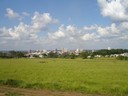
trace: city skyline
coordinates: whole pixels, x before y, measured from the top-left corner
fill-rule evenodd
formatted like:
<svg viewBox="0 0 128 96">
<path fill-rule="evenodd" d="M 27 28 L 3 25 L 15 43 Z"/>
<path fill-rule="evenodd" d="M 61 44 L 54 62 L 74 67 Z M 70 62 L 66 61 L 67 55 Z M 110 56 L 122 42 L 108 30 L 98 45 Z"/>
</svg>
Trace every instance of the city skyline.
<svg viewBox="0 0 128 96">
<path fill-rule="evenodd" d="M 12 1 L 5 0 L 1 0 L 0 3 L 1 8 L 0 9 L 1 13 L 0 14 L 0 50 L 26 50 L 33 49 L 31 50 L 40 49 L 60 49 L 64 48 L 71 49 L 107 49 L 108 47 L 112 48 L 116 48 L 128 49 L 128 13 L 128 0 L 63 0 L 65 1 L 59 0 L 50 1 L 40 0 L 32 1 L 28 0 L 26 1 L 24 0 L 20 1 L 10 0 Z"/>
</svg>

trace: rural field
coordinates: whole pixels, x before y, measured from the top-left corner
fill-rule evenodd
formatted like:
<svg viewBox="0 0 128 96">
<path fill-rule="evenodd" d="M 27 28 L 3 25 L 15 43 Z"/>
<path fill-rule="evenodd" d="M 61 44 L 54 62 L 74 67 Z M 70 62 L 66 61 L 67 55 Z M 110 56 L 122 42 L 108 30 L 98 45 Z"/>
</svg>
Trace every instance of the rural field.
<svg viewBox="0 0 128 96">
<path fill-rule="evenodd" d="M 105 96 L 103 95 L 110 96 L 128 96 L 128 61 L 123 61 L 117 60 L 114 58 L 109 58 L 89 59 L 79 59 L 81 58 L 73 59 L 50 59 L 46 58 L 40 59 L 27 59 L 24 58 L 20 59 L 0 59 L 0 86 L 8 87 L 9 85 L 9 88 L 18 88 L 32 90 L 48 90 L 62 92 L 72 92 L 84 94 L 93 94 L 88 96 Z M 6 95 L 9 96 L 21 96 L 19 95 Z M 64 96 L 60 94 L 61 95 L 53 95 L 56 96 Z M 83 95 L 78 95 L 81 96 Z"/>
</svg>

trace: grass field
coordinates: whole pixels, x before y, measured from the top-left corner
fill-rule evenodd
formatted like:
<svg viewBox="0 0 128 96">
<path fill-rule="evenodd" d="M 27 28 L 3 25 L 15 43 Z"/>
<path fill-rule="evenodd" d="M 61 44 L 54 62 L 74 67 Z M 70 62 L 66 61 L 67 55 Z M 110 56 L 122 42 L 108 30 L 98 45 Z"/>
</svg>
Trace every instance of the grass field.
<svg viewBox="0 0 128 96">
<path fill-rule="evenodd" d="M 31 88 L 40 89 L 60 90 L 63 91 L 72 91 L 85 93 L 94 94 L 100 94 L 120 96 L 127 96 L 128 94 L 128 61 L 120 61 L 113 58 L 109 58 L 105 59 L 106 58 L 98 59 L 51 59 L 45 58 L 47 59 L 0 59 L 0 81 L 1 85 L 9 85 L 13 87 Z"/>
</svg>

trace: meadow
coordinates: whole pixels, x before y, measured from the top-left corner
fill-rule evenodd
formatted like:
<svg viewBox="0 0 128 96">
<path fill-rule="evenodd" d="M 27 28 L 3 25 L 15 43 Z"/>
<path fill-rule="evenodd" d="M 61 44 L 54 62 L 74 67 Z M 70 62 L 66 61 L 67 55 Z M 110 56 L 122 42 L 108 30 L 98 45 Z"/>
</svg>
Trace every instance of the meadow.
<svg viewBox="0 0 128 96">
<path fill-rule="evenodd" d="M 0 59 L 0 84 L 3 85 L 8 85 L 12 87 L 30 88 L 37 89 L 46 89 L 50 90 L 67 91 L 80 92 L 90 94 L 113 95 L 111 96 L 127 96 L 128 94 L 128 61 L 124 61 L 116 60 L 115 58 L 89 59 L 56 59 L 45 58 L 41 59 L 29 59 L 22 58 L 18 59 Z"/>
</svg>

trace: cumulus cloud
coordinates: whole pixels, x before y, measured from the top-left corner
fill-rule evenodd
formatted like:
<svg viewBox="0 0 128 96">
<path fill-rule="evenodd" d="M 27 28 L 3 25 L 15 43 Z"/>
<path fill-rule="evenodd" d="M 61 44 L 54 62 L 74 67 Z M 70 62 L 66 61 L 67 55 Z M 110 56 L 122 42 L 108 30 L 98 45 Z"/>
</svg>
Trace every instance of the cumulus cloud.
<svg viewBox="0 0 128 96">
<path fill-rule="evenodd" d="M 66 28 L 67 31 L 73 33 L 75 33 L 77 29 L 77 28 L 72 25 L 68 25 Z"/>
<path fill-rule="evenodd" d="M 6 41 L 15 40 L 15 41 L 20 40 L 20 42 L 23 41 L 28 43 L 29 42 L 35 44 L 37 44 L 47 46 L 66 46 L 68 43 L 68 46 L 73 46 L 71 45 L 79 46 L 77 45 L 81 46 L 85 44 L 84 43 L 88 44 L 92 44 L 89 42 L 93 42 L 97 43 L 103 41 L 107 41 L 105 40 L 112 42 L 112 41 L 123 40 L 128 40 L 128 34 L 127 30 L 128 28 L 126 27 L 128 23 L 128 22 L 124 22 L 120 24 L 117 24 L 113 23 L 109 26 L 100 26 L 96 25 L 80 27 L 79 28 L 75 26 L 71 25 L 66 25 L 68 26 L 61 25 L 58 29 L 57 31 L 53 32 L 48 32 L 47 36 L 43 37 L 39 36 L 37 30 L 34 29 L 33 24 L 29 25 L 26 24 L 22 22 L 21 21 L 19 25 L 12 28 L 4 28 L 6 27 L 0 28 L 0 36 L 4 38 L 0 38 L 1 42 L 1 44 L 6 42 L 7 43 Z M 43 27 L 39 27 L 39 30 L 42 31 L 43 31 L 44 25 Z M 33 28 L 33 32 L 32 30 L 31 28 Z M 5 42 L 2 41 L 4 40 Z"/>
<path fill-rule="evenodd" d="M 30 14 L 26 12 L 23 12 L 20 14 L 16 12 L 14 12 L 14 10 L 10 8 L 7 8 L 6 11 L 7 13 L 4 15 L 6 16 L 10 19 L 17 19 L 21 21 L 22 21 L 23 18 L 27 16 L 30 16 Z"/>
<path fill-rule="evenodd" d="M 23 15 L 26 16 L 30 16 L 30 14 L 26 12 L 22 12 Z"/>
<path fill-rule="evenodd" d="M 58 23 L 58 20 L 51 17 L 49 13 L 45 13 L 41 14 L 39 12 L 35 12 L 33 17 L 32 18 L 32 24 L 31 28 L 32 26 L 31 30 L 32 28 L 31 32 L 38 32 L 42 30 L 43 29 L 47 28 L 47 26 L 51 24 L 55 24 Z"/>
<path fill-rule="evenodd" d="M 0 37 L 4 37 L 8 36 L 8 31 L 6 27 L 2 27 L 4 28 L 0 28 Z"/>
<path fill-rule="evenodd" d="M 113 23 L 109 26 L 105 26 L 105 27 L 100 26 L 97 28 L 97 32 L 100 36 L 101 38 L 111 40 L 111 39 L 115 40 L 114 39 L 118 40 L 123 39 L 121 40 L 126 39 L 124 40 L 128 39 L 127 36 L 128 38 L 128 31 L 127 33 L 128 27 L 127 29 L 128 23 L 128 0 L 97 0 L 99 5 L 100 5 L 101 11 L 101 13 L 103 16 L 111 18 L 114 21 L 120 21 L 117 23 Z"/>
<path fill-rule="evenodd" d="M 31 23 L 30 24 L 26 24 L 23 22 L 21 22 L 16 26 L 9 28 L 5 28 L 7 27 L 0 28 L 0 37 L 3 37 L 1 38 L 0 38 L 1 42 L 5 40 L 6 41 L 10 42 L 10 40 L 15 40 L 16 42 L 16 40 L 28 42 L 28 41 L 31 42 L 37 42 L 37 43 L 42 40 L 40 39 L 41 37 L 37 34 L 40 32 L 46 31 L 47 28 L 48 30 L 49 25 L 54 24 L 55 24 L 59 21 L 58 20 L 51 17 L 49 13 L 44 13 L 42 14 L 38 12 L 35 12 L 31 19 Z M 58 33 L 54 34 L 58 36 L 62 35 L 61 32 L 58 32 L 59 35 L 56 34 Z"/>
<path fill-rule="evenodd" d="M 18 13 L 14 12 L 11 8 L 7 8 L 6 10 L 7 12 L 6 16 L 11 19 L 19 18 L 20 16 Z"/>
<path fill-rule="evenodd" d="M 63 25 L 61 25 L 58 30 L 57 32 L 49 33 L 48 34 L 49 38 L 52 39 L 57 39 L 65 37 L 65 33 L 64 32 L 65 30 Z"/>
<path fill-rule="evenodd" d="M 118 27 L 115 23 L 113 23 L 109 26 L 103 27 L 99 26 L 97 29 L 97 31 L 101 36 L 106 37 L 107 35 L 107 37 L 118 34 L 120 29 Z"/>
<path fill-rule="evenodd" d="M 128 22 L 122 22 L 120 26 L 122 30 L 123 29 L 128 30 Z"/>
<path fill-rule="evenodd" d="M 96 35 L 93 33 L 89 34 L 90 33 L 85 34 L 80 38 L 86 41 L 91 40 L 95 40 L 96 39 Z"/>
<path fill-rule="evenodd" d="M 48 34 L 50 38 L 51 37 L 53 39 L 58 39 L 66 36 L 65 35 L 61 30 L 58 31 L 52 34 L 50 33 Z"/>
<path fill-rule="evenodd" d="M 122 39 L 125 38 L 126 40 L 128 35 L 127 30 L 128 28 L 126 27 L 128 23 L 127 22 L 123 23 L 125 22 L 119 24 L 113 23 L 109 26 L 100 26 L 96 25 L 86 26 L 79 28 L 72 25 L 64 26 L 64 25 L 59 27 L 58 30 L 58 31 L 50 33 L 48 33 L 49 38 L 53 39 L 54 40 L 58 40 L 60 43 L 60 40 L 63 40 L 63 42 L 67 42 L 66 41 L 70 42 L 74 41 L 72 42 L 76 41 L 74 42 L 90 41 L 100 41 L 104 40 L 102 41 L 106 40 L 108 41 L 109 39 L 109 41 L 117 39 L 120 40 L 118 39 Z"/>
<path fill-rule="evenodd" d="M 83 28 L 85 31 L 96 30 L 97 26 L 98 25 L 92 25 L 90 26 L 86 26 Z"/>
<path fill-rule="evenodd" d="M 30 31 L 30 26 L 26 24 L 25 24 L 22 22 L 21 21 L 19 25 L 14 27 L 15 28 L 10 28 L 8 29 L 9 31 L 10 36 L 11 35 L 13 39 L 23 39 L 27 37 L 25 36 L 28 36 L 30 34 L 29 29 Z"/>
<path fill-rule="evenodd" d="M 106 17 L 110 17 L 112 20 L 119 21 L 123 21 L 128 20 L 128 0 L 98 0 L 98 2 L 101 8 L 101 14 Z"/>
<path fill-rule="evenodd" d="M 0 28 L 0 42 L 5 41 L 5 42 L 13 39 L 10 33 L 9 33 L 11 30 L 11 28 L 2 27 L 4 28 Z"/>
<path fill-rule="evenodd" d="M 115 22 L 111 24 L 106 26 L 96 25 L 97 24 L 94 25 L 79 27 L 73 25 L 69 25 L 65 26 L 66 25 L 60 25 L 57 30 L 53 31 L 51 25 L 58 24 L 59 21 L 51 16 L 50 13 L 44 13 L 34 12 L 33 16 L 31 17 L 31 21 L 27 24 L 22 21 L 17 25 L 13 27 L 9 28 L 5 27 L 0 28 L 0 44 L 5 44 L 9 46 L 10 42 L 14 44 L 15 44 L 16 42 L 17 46 L 21 44 L 25 45 L 39 44 L 39 46 L 54 46 L 59 47 L 59 46 L 63 47 L 68 46 L 84 46 L 84 47 L 88 45 L 89 46 L 94 42 L 95 44 L 93 45 L 96 45 L 96 43 L 100 44 L 102 43 L 99 42 L 103 42 L 102 44 L 104 44 L 105 44 L 103 41 L 108 41 L 113 42 L 114 40 L 114 43 L 123 40 L 128 40 L 128 31 L 127 33 L 128 27 L 128 22 L 126 17 L 127 15 L 127 9 L 128 9 L 126 5 L 128 5 L 126 0 L 124 0 L 121 2 L 120 3 L 121 0 L 98 0 L 99 3 L 101 7 L 101 11 L 103 15 L 111 18 L 111 19 L 120 21 L 122 22 L 115 23 Z M 21 16 L 29 16 L 29 13 L 25 12 L 24 12 L 19 15 L 20 14 L 15 12 L 11 9 L 9 8 L 8 7 L 6 16 L 7 16 L 10 18 L 21 18 Z M 119 6 L 119 9 L 125 11 L 115 11 L 117 6 Z M 40 36 L 40 34 L 43 35 L 45 36 Z M 113 4 L 118 4 L 114 6 Z M 45 32 L 45 35 L 42 33 Z M 119 15 L 118 14 L 117 12 L 119 12 Z M 120 14 L 122 14 L 124 15 L 120 15 Z M 84 44 L 86 43 L 87 45 Z"/>
</svg>

